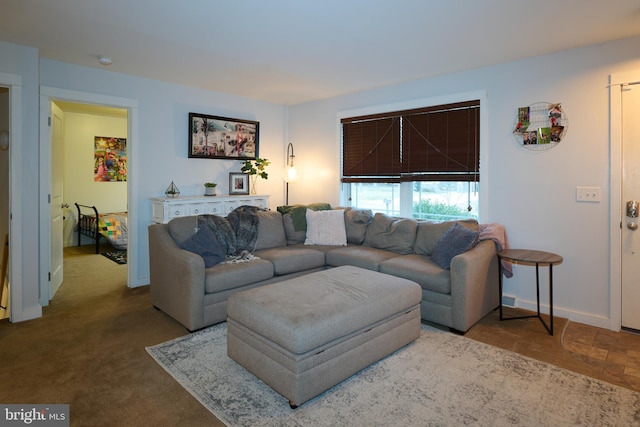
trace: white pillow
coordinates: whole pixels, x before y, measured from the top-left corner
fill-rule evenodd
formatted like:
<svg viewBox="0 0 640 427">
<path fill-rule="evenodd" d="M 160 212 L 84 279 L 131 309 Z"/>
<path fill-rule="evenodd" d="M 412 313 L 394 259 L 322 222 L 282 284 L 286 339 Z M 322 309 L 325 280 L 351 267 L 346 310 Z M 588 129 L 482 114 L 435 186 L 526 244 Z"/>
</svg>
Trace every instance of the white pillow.
<svg viewBox="0 0 640 427">
<path fill-rule="evenodd" d="M 315 211 L 307 208 L 306 213 L 307 227 L 305 245 L 333 245 L 346 246 L 347 242 L 344 215 L 344 210 L 323 210 Z"/>
</svg>

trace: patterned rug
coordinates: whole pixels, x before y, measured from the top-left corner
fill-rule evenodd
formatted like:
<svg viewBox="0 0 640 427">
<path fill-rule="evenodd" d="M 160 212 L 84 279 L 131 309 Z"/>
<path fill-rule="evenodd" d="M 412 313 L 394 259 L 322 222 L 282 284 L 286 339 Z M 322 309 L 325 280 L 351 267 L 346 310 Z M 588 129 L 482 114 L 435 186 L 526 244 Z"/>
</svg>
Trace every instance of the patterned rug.
<svg viewBox="0 0 640 427">
<path fill-rule="evenodd" d="M 102 253 L 102 255 L 115 262 L 122 265 L 123 264 L 127 264 L 127 251 L 123 251 L 117 250 L 117 251 Z"/>
<path fill-rule="evenodd" d="M 421 337 L 413 343 L 365 369 L 319 396 L 292 410 L 287 400 L 226 356 L 226 322 L 201 331 L 147 349 L 150 355 L 186 389 L 219 419 L 230 426 L 335 426 L 340 425 L 363 426 L 473 425 L 486 426 L 558 426 L 575 425 L 598 426 L 630 426 L 640 424 L 640 394 L 633 391 L 459 336 L 424 326 Z"/>
</svg>

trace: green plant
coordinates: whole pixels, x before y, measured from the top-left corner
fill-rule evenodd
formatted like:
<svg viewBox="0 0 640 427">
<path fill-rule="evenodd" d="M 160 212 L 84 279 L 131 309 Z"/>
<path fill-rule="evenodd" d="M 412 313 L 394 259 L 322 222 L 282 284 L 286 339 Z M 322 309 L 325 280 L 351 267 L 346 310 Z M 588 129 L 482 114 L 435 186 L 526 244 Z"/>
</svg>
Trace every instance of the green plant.
<svg viewBox="0 0 640 427">
<path fill-rule="evenodd" d="M 461 218 L 462 217 L 468 217 L 469 213 L 456 206 L 440 202 L 433 202 L 429 200 L 422 200 L 422 201 L 413 205 L 413 216 L 423 219 L 428 219 L 430 218 L 444 220 Z"/>
<path fill-rule="evenodd" d="M 212 188 L 217 186 L 217 183 L 209 182 L 205 182 L 204 185 L 206 187 L 210 187 Z"/>
<path fill-rule="evenodd" d="M 271 163 L 266 159 L 256 157 L 255 161 L 246 160 L 241 168 L 241 171 L 249 175 L 258 175 L 264 179 L 268 179 L 268 174 L 264 169 Z"/>
</svg>

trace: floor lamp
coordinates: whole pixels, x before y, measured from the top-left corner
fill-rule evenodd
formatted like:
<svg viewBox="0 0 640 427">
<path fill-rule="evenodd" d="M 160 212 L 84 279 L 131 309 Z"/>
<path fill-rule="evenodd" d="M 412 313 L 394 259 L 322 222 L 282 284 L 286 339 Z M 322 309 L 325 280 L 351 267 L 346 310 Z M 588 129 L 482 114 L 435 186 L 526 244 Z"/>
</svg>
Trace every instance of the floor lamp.
<svg viewBox="0 0 640 427">
<path fill-rule="evenodd" d="M 289 194 L 289 183 L 296 181 L 297 177 L 297 171 L 294 165 L 294 149 L 292 143 L 289 143 L 287 147 L 287 161 L 284 173 L 284 179 L 286 183 L 285 192 L 285 205 L 289 204 L 288 198 Z"/>
</svg>

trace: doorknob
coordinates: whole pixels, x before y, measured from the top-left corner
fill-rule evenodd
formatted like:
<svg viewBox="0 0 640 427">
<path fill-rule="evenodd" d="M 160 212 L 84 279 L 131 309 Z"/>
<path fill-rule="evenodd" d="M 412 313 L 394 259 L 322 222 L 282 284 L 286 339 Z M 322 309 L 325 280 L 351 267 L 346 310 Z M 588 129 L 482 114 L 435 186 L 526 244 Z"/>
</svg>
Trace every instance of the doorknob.
<svg viewBox="0 0 640 427">
<path fill-rule="evenodd" d="M 633 231 L 637 230 L 638 228 L 638 224 L 635 222 L 631 222 L 627 223 L 627 228 Z"/>
</svg>

